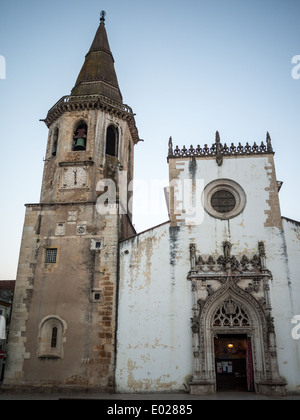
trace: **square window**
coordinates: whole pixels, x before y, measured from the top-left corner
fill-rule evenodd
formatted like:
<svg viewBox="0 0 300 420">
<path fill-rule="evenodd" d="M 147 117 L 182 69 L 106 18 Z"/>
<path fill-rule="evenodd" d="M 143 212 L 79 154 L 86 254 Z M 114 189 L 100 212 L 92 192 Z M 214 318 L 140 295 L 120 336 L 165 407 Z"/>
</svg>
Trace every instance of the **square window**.
<svg viewBox="0 0 300 420">
<path fill-rule="evenodd" d="M 99 238 L 95 239 L 91 239 L 91 244 L 90 249 L 93 251 L 100 251 L 103 247 L 103 239 Z"/>
<path fill-rule="evenodd" d="M 46 257 L 45 262 L 48 263 L 56 263 L 57 257 L 57 248 L 48 248 L 50 249 L 46 249 Z"/>
<path fill-rule="evenodd" d="M 91 290 L 90 301 L 94 303 L 103 304 L 103 298 L 104 296 L 103 289 L 93 289 Z"/>
</svg>

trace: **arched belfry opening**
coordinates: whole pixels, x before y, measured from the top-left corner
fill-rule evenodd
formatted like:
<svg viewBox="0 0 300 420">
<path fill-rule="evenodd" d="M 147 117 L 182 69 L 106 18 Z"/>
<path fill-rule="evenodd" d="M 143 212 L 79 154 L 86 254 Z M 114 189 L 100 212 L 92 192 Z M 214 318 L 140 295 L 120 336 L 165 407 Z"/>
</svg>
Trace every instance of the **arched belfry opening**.
<svg viewBox="0 0 300 420">
<path fill-rule="evenodd" d="M 118 132 L 117 128 L 113 125 L 109 125 L 106 132 L 106 154 L 114 157 L 118 157 L 118 145 L 119 139 Z"/>
<path fill-rule="evenodd" d="M 279 376 L 278 369 L 274 328 L 269 295 L 269 283 L 272 278 L 270 271 L 265 268 L 265 256 L 263 243 L 259 242 L 258 253 L 250 258 L 244 255 L 240 260 L 231 255 L 231 245 L 227 241 L 223 246 L 223 255 L 216 257 L 211 255 L 205 258 L 197 254 L 195 244 L 190 244 L 191 268 L 188 277 L 192 284 L 193 307 L 192 312 L 193 368 L 193 378 L 190 385 L 192 394 L 205 394 L 215 392 L 222 389 L 253 391 L 269 394 L 284 394 L 284 383 Z"/>
<path fill-rule="evenodd" d="M 87 124 L 83 121 L 79 121 L 75 126 L 75 128 L 73 136 L 73 145 L 72 150 L 75 151 L 79 151 L 86 150 L 87 142 Z"/>
</svg>

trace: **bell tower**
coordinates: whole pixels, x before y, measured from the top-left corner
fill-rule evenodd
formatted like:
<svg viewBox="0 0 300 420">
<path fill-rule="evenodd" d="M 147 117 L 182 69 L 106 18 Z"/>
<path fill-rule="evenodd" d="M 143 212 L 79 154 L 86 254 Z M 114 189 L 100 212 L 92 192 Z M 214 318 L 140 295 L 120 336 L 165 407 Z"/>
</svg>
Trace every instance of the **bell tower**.
<svg viewBox="0 0 300 420">
<path fill-rule="evenodd" d="M 124 201 L 120 207 L 120 184 L 124 190 L 133 177 L 134 146 L 139 138 L 132 109 L 123 103 L 105 27 L 105 12 L 101 12 L 100 24 L 71 93 L 61 98 L 49 111 L 44 121 L 49 130 L 45 159 L 40 201 L 36 204 L 26 204 L 26 210 L 17 277 L 8 351 L 8 358 L 4 384 L 8 388 L 20 387 L 40 390 L 44 387 L 114 390 L 116 310 L 118 260 L 118 241 L 135 233 Z"/>
<path fill-rule="evenodd" d="M 97 185 L 101 178 L 110 179 L 118 183 L 119 170 L 124 177 L 126 173 L 127 182 L 132 181 L 133 171 L 133 147 L 139 140 L 132 109 L 123 103 L 114 66 L 114 60 L 110 48 L 105 27 L 105 12 L 101 12 L 100 24 L 75 84 L 70 95 L 62 97 L 49 111 L 44 121 L 49 129 L 49 133 L 41 195 L 41 202 L 55 202 L 94 201 L 99 196 Z"/>
</svg>

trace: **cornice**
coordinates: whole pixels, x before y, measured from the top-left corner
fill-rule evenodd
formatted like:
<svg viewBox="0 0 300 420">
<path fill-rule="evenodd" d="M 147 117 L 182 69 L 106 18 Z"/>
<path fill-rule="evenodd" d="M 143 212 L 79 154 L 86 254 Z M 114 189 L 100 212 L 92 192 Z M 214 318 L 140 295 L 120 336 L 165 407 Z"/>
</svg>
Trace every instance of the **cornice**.
<svg viewBox="0 0 300 420">
<path fill-rule="evenodd" d="M 59 162 L 59 166 L 64 167 L 82 166 L 91 166 L 95 163 L 94 162 L 90 160 L 88 161 L 65 161 Z"/>
<path fill-rule="evenodd" d="M 76 111 L 100 109 L 110 114 L 127 121 L 134 143 L 138 143 L 140 141 L 137 128 L 135 123 L 134 114 L 131 107 L 125 104 L 117 102 L 102 95 L 97 94 L 93 95 L 75 96 L 69 95 L 64 96 L 49 110 L 45 119 L 41 119 L 46 125 L 49 128 L 63 113 Z"/>
</svg>

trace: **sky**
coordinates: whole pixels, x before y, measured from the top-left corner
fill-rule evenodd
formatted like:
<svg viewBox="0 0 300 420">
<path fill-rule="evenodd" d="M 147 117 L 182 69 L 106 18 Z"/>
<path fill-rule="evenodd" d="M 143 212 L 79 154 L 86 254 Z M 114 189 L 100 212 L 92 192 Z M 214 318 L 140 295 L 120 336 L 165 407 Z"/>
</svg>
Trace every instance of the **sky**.
<svg viewBox="0 0 300 420">
<path fill-rule="evenodd" d="M 2 222 L 0 246 L 0 279 L 15 279 L 25 212 L 24 203 L 39 203 L 43 167 L 48 131 L 46 125 L 40 121 L 62 96 L 70 94 L 98 27 L 101 9 L 106 11 L 106 29 L 124 102 L 133 108 L 140 137 L 144 140 L 135 146 L 135 177 L 137 188 L 135 208 L 139 209 L 139 185 L 149 189 L 150 202 L 157 203 L 133 219 L 138 232 L 168 220 L 162 189 L 167 184 L 168 174 L 167 156 L 168 138 L 172 136 L 174 146 L 213 144 L 217 129 L 223 143 L 261 144 L 269 130 L 274 151 L 277 179 L 284 182 L 279 195 L 282 215 L 300 221 L 300 201 L 299 186 L 300 172 L 299 153 L 300 109 L 300 0 L 154 0 L 150 2 L 145 0 L 51 0 L 1 0 L 0 17 L 0 104 L 1 152 L 0 178 L 1 198 L 0 215 Z"/>
</svg>

